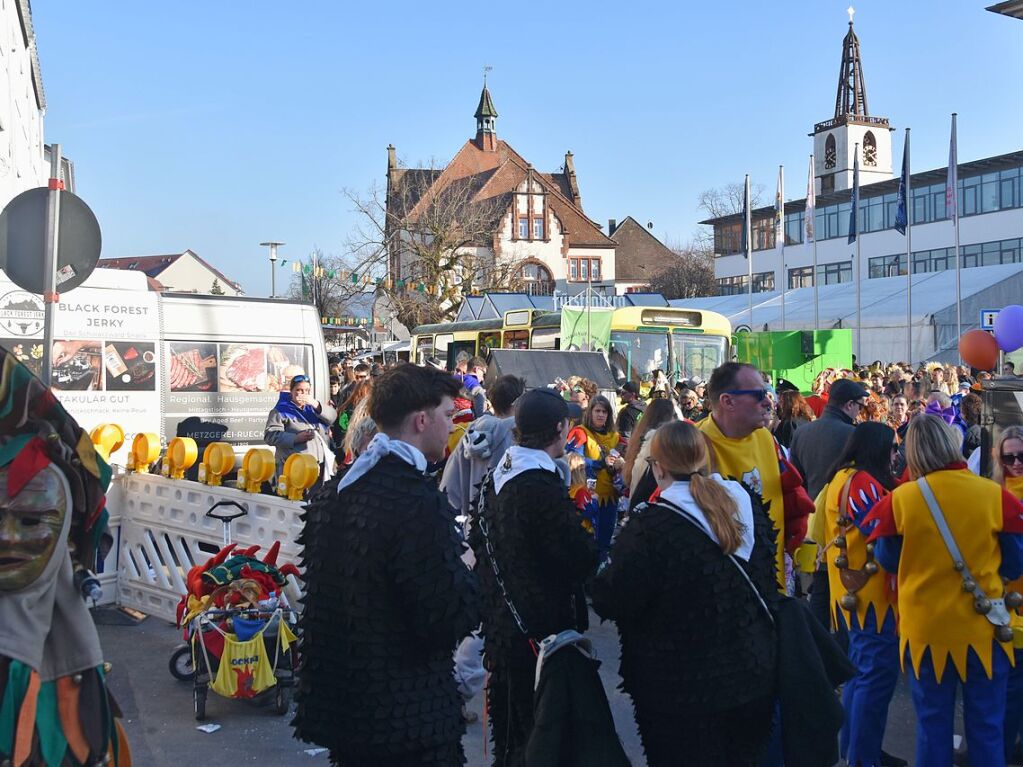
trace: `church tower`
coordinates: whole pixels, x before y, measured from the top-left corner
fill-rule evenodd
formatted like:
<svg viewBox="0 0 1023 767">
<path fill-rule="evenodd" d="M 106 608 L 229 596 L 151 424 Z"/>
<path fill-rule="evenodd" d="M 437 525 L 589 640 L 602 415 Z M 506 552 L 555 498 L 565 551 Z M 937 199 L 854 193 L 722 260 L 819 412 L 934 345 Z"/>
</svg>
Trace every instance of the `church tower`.
<svg viewBox="0 0 1023 767">
<path fill-rule="evenodd" d="M 496 120 L 498 115 L 484 78 L 484 84 L 477 109 L 474 116 L 477 124 L 477 131 L 474 142 L 481 151 L 497 151 Z"/>
<path fill-rule="evenodd" d="M 814 159 L 818 193 L 823 194 L 852 188 L 855 146 L 859 144 L 860 186 L 892 178 L 892 166 L 891 127 L 886 117 L 871 116 L 868 109 L 867 95 L 860 51 L 860 44 L 853 27 L 854 8 L 849 7 L 849 29 L 843 41 L 842 58 L 833 119 L 814 125 Z"/>
</svg>

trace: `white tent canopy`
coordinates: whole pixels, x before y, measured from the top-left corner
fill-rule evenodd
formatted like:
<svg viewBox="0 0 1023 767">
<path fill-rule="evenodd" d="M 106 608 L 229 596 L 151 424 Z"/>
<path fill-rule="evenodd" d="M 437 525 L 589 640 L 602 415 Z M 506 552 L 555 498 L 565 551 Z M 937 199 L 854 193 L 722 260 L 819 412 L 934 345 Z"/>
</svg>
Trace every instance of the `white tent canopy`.
<svg viewBox="0 0 1023 767">
<path fill-rule="evenodd" d="M 907 277 L 901 276 L 865 280 L 861 286 L 861 317 L 862 339 L 853 338 L 858 360 L 904 361 L 907 354 Z M 913 363 L 934 359 L 949 362 L 958 361 L 956 342 L 955 270 L 913 275 L 912 314 Z M 754 293 L 751 321 L 747 294 L 670 301 L 671 306 L 683 306 L 719 312 L 727 317 L 735 328 L 747 324 L 753 331 L 814 329 L 814 288 L 798 288 L 785 292 L 785 324 L 781 320 L 782 293 Z M 1005 305 L 1023 301 L 1023 263 L 961 269 L 962 332 L 979 327 L 981 309 L 1000 309 Z M 819 329 L 856 328 L 856 292 L 854 282 L 821 286 L 818 292 Z"/>
</svg>

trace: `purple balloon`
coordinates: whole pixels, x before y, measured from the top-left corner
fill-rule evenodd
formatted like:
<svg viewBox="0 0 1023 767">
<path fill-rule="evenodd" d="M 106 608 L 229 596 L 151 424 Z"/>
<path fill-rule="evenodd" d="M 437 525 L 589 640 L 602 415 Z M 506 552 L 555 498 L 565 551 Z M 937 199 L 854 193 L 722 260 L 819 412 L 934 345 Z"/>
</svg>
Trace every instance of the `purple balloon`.
<svg viewBox="0 0 1023 767">
<path fill-rule="evenodd" d="M 994 333 L 995 339 L 1001 349 L 1005 352 L 1012 352 L 1023 347 L 1023 306 L 1017 305 L 1010 305 L 1003 308 L 997 315 L 994 322 Z"/>
</svg>

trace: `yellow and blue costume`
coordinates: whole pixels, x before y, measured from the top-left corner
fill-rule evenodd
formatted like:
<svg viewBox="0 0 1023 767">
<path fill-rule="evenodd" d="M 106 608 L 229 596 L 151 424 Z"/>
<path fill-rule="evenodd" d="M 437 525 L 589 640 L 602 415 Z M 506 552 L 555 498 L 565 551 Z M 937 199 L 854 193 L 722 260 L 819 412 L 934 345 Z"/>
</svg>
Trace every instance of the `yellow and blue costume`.
<svg viewBox="0 0 1023 767">
<path fill-rule="evenodd" d="M 596 498 L 595 517 L 590 521 L 593 525 L 600 555 L 602 560 L 608 551 L 617 520 L 617 501 L 621 494 L 622 488 L 620 476 L 611 472 L 607 467 L 607 459 L 610 452 L 616 448 L 620 440 L 619 433 L 611 428 L 602 433 L 592 430 L 580 424 L 570 431 L 567 438 L 566 450 L 578 453 L 585 459 L 587 479 L 595 479 L 594 493 Z"/>
<path fill-rule="evenodd" d="M 866 538 L 870 531 L 866 516 L 889 492 L 867 472 L 848 468 L 838 471 L 826 489 L 824 521 L 828 546 L 826 556 L 829 575 L 832 620 L 835 627 L 848 630 L 848 657 L 857 669 L 857 675 L 844 685 L 842 699 L 847 718 L 840 734 L 840 755 L 851 765 L 878 765 L 880 761 L 888 708 L 896 686 L 900 670 L 896 611 L 892 580 L 885 572 L 875 571 L 855 592 L 855 607 L 847 611 L 840 602 L 847 592 L 835 561 L 840 556 L 847 557 L 847 568 L 861 572 L 873 556 L 868 552 Z M 848 496 L 842 509 L 842 495 L 848 483 Z M 841 535 L 844 547 L 834 545 Z M 849 520 L 849 524 L 839 524 L 842 517 Z"/>
<path fill-rule="evenodd" d="M 920 489 L 915 481 L 903 485 L 877 503 L 867 520 L 875 525 L 868 540 L 876 542 L 875 556 L 882 567 L 896 575 L 901 659 L 910 664 L 909 681 L 918 720 L 916 764 L 951 764 L 956 689 L 962 685 L 967 741 L 972 764 L 1004 765 L 1003 722 L 1005 714 L 1007 681 L 1013 658 L 1010 644 L 995 641 L 993 624 L 974 609 L 973 597 L 963 591 L 961 574 L 956 570 Z M 969 473 L 964 463 L 954 463 L 925 477 L 942 508 L 953 538 L 978 585 L 991 598 L 1003 594 L 1002 577 L 1012 579 L 1023 575 L 1023 505 L 997 484 Z"/>
</svg>

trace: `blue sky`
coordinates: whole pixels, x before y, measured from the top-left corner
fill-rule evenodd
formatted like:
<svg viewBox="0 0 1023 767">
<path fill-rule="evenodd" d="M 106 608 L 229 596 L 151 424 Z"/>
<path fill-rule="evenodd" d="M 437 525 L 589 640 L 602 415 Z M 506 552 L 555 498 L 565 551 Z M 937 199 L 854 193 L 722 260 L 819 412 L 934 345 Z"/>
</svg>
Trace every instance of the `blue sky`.
<svg viewBox="0 0 1023 767">
<path fill-rule="evenodd" d="M 813 123 L 832 117 L 848 0 L 734 0 L 726 3 L 664 2 L 433 3 L 411 2 L 127 2 L 76 3 L 35 0 L 33 12 L 48 108 L 44 134 L 76 162 L 78 193 L 94 208 L 103 229 L 105 257 L 177 252 L 190 247 L 241 283 L 249 295 L 269 294 L 270 276 L 263 239 L 284 240 L 281 257 L 302 258 L 315 247 L 339 254 L 356 218 L 342 192 L 384 182 L 388 142 L 406 163 L 446 162 L 472 134 L 483 64 L 491 64 L 490 85 L 499 114 L 497 132 L 540 170 L 558 170 L 566 150 L 573 151 L 586 213 L 599 222 L 632 215 L 669 241 L 687 239 L 697 227 L 699 191 L 751 176 L 773 194 L 778 164 L 786 165 L 787 198 L 803 197 Z M 855 5 L 871 114 L 887 116 L 894 126 L 895 163 L 901 162 L 902 127 L 912 127 L 914 171 L 946 164 L 950 113 L 957 110 L 960 161 L 1023 149 L 1023 23 L 983 10 L 992 0 L 862 0 Z"/>
</svg>

